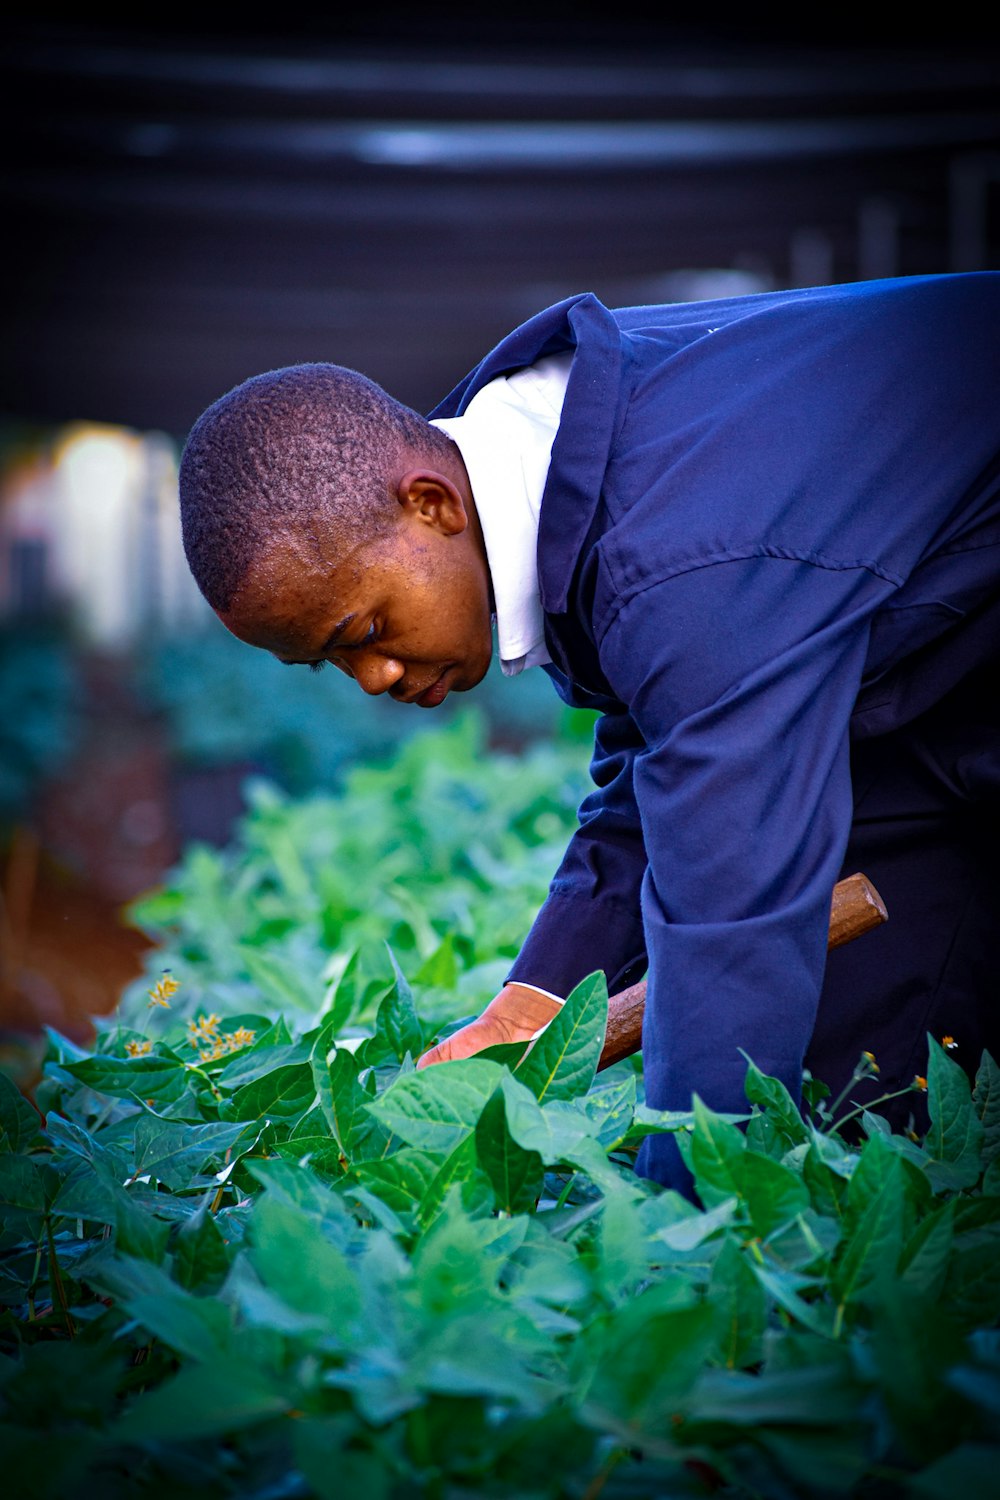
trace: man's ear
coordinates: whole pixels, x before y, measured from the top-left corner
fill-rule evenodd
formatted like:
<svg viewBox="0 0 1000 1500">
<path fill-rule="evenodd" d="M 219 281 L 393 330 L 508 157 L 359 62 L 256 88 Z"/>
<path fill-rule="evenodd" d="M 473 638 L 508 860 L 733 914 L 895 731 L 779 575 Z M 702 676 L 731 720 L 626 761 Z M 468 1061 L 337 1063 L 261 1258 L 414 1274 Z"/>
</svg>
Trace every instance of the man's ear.
<svg viewBox="0 0 1000 1500">
<path fill-rule="evenodd" d="M 397 498 L 404 511 L 415 520 L 431 526 L 442 534 L 448 536 L 460 534 L 469 525 L 469 514 L 464 498 L 455 484 L 446 476 L 437 471 L 426 469 L 411 469 L 400 478 L 397 488 Z"/>
</svg>

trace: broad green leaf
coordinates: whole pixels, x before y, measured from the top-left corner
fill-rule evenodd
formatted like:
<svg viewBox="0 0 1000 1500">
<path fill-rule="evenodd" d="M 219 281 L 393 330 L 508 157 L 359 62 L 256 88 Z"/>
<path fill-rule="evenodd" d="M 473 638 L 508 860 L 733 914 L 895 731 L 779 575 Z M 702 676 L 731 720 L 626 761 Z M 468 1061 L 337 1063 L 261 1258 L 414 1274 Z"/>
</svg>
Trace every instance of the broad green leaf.
<svg viewBox="0 0 1000 1500">
<path fill-rule="evenodd" d="M 943 1297 L 944 1303 L 966 1329 L 995 1326 L 1000 1320 L 1000 1244 L 994 1236 L 986 1240 L 955 1250 L 949 1263 Z"/>
<path fill-rule="evenodd" d="M 11 1153 L 26 1152 L 39 1143 L 41 1122 L 38 1112 L 5 1073 L 0 1072 L 0 1152 Z"/>
<path fill-rule="evenodd" d="M 494 1191 L 487 1175 L 480 1167 L 476 1146 L 476 1134 L 472 1133 L 460 1141 L 440 1165 L 428 1185 L 423 1199 L 418 1208 L 418 1216 L 422 1225 L 426 1226 L 432 1223 L 454 1185 L 459 1187 L 459 1200 L 464 1210 L 470 1214 L 490 1212 L 494 1204 Z"/>
<path fill-rule="evenodd" d="M 184 1065 L 170 1058 L 151 1054 L 125 1060 L 107 1056 L 95 1056 L 63 1064 L 65 1071 L 96 1092 L 116 1097 L 134 1097 L 164 1102 L 177 1099 L 188 1085 L 188 1071 Z"/>
<path fill-rule="evenodd" d="M 760 1360 L 767 1311 L 765 1294 L 747 1259 L 747 1252 L 742 1250 L 734 1239 L 727 1237 L 713 1267 L 709 1289 L 709 1298 L 720 1320 L 720 1356 L 728 1369 L 739 1369 Z"/>
<path fill-rule="evenodd" d="M 831 1306 L 820 1299 L 807 1299 L 799 1293 L 818 1290 L 820 1286 L 816 1279 L 791 1271 L 775 1270 L 765 1265 L 752 1262 L 750 1267 L 767 1294 L 781 1307 L 805 1327 L 824 1338 L 835 1338 L 834 1312 Z"/>
<path fill-rule="evenodd" d="M 765 1370 L 749 1376 L 738 1371 L 706 1370 L 698 1382 L 692 1413 L 692 1420 L 752 1427 L 804 1425 L 810 1427 L 831 1426 L 848 1427 L 859 1419 L 861 1406 L 867 1395 L 866 1388 L 853 1378 L 849 1361 L 840 1359 L 795 1370 Z M 832 1354 L 838 1346 L 828 1345 Z"/>
<path fill-rule="evenodd" d="M 376 1019 L 375 1043 L 383 1042 L 390 1055 L 401 1063 L 408 1054 L 415 1060 L 423 1049 L 423 1031 L 415 1009 L 411 990 L 390 948 L 389 955 L 395 978 L 395 984 L 381 1003 Z"/>
<path fill-rule="evenodd" d="M 115 1243 L 120 1252 L 158 1265 L 163 1261 L 170 1232 L 170 1225 L 148 1212 L 131 1198 L 128 1193 L 122 1191 L 116 1197 L 116 1226 Z"/>
<path fill-rule="evenodd" d="M 808 1129 L 796 1104 L 785 1085 L 779 1080 L 761 1072 L 744 1051 L 748 1066 L 745 1087 L 745 1092 L 748 1100 L 765 1111 L 774 1124 L 779 1127 L 790 1146 L 808 1139 Z"/>
<path fill-rule="evenodd" d="M 889 1157 L 878 1194 L 870 1198 L 845 1241 L 832 1273 L 832 1284 L 840 1310 L 862 1298 L 873 1288 L 878 1296 L 879 1289 L 895 1277 L 902 1247 L 904 1228 L 904 1197 L 902 1161 L 896 1157 Z"/>
<path fill-rule="evenodd" d="M 253 1367 L 247 1361 L 229 1357 L 219 1357 L 205 1363 L 188 1366 L 169 1382 L 139 1397 L 113 1432 L 119 1441 L 129 1443 L 160 1441 L 174 1444 L 191 1440 L 219 1437 L 283 1414 L 293 1405 L 287 1379 Z"/>
<path fill-rule="evenodd" d="M 187 1186 L 192 1178 L 209 1158 L 221 1156 L 245 1134 L 247 1127 L 241 1123 L 213 1122 L 200 1125 L 168 1124 L 155 1115 L 144 1113 L 138 1117 L 135 1128 L 133 1173 L 135 1177 L 151 1176 L 155 1178 L 174 1191 Z"/>
<path fill-rule="evenodd" d="M 691 1295 L 686 1287 L 663 1282 L 617 1309 L 614 1315 L 591 1326 L 579 1347 L 579 1354 L 586 1357 L 586 1369 L 578 1395 L 583 1419 L 615 1434 L 623 1442 L 643 1436 L 665 1436 L 672 1431 L 671 1415 L 688 1407 L 692 1385 L 700 1368 L 718 1351 L 718 1318 L 710 1304 L 684 1305 Z"/>
<path fill-rule="evenodd" d="M 541 1193 L 543 1177 L 542 1160 L 536 1151 L 526 1150 L 516 1142 L 507 1127 L 505 1097 L 502 1089 L 498 1089 L 491 1097 L 481 1115 L 475 1129 L 475 1148 L 478 1160 L 493 1186 L 497 1207 L 510 1215 L 532 1209 Z"/>
<path fill-rule="evenodd" d="M 709 1208 L 732 1196 L 743 1197 L 742 1175 L 746 1153 L 746 1140 L 738 1128 L 723 1121 L 695 1095 L 693 1100 L 695 1127 L 690 1143 L 692 1169 L 698 1194 L 703 1204 Z"/>
<path fill-rule="evenodd" d="M 229 1268 L 230 1256 L 224 1236 L 210 1211 L 207 1199 L 181 1227 L 173 1246 L 175 1273 L 179 1284 L 189 1290 L 202 1288 L 213 1290 L 223 1281 Z"/>
<path fill-rule="evenodd" d="M 516 1077 L 542 1102 L 552 1099 L 570 1099 L 586 1093 L 593 1081 L 604 1040 L 607 1021 L 607 983 L 602 971 L 586 977 L 572 992 L 551 1022 L 516 1069 Z"/>
<path fill-rule="evenodd" d="M 380 1125 L 411 1145 L 447 1156 L 474 1129 L 481 1113 L 504 1072 L 498 1065 L 475 1058 L 442 1064 L 400 1077 L 377 1099 L 369 1101 L 368 1109 Z"/>
<path fill-rule="evenodd" d="M 990 1054 L 984 1051 L 977 1074 L 973 1094 L 973 1104 L 983 1128 L 982 1160 L 987 1166 L 1000 1156 L 1000 1068 Z"/>
<path fill-rule="evenodd" d="M 227 1348 L 231 1325 L 228 1307 L 213 1297 L 198 1297 L 174 1283 L 162 1269 L 147 1262 L 132 1272 L 126 1268 L 119 1272 L 118 1297 L 121 1306 L 150 1333 L 175 1352 L 200 1363 L 218 1357 Z"/>
<path fill-rule="evenodd" d="M 809 1207 L 810 1202 L 808 1189 L 798 1174 L 769 1157 L 747 1150 L 737 1163 L 736 1168 L 741 1190 L 753 1228 L 757 1235 L 764 1238 L 802 1213 Z"/>
<path fill-rule="evenodd" d="M 832 1170 L 824 1159 L 817 1143 L 813 1140 L 805 1153 L 802 1163 L 802 1179 L 810 1195 L 814 1208 L 819 1212 L 832 1218 L 839 1219 L 842 1213 L 842 1206 L 846 1191 L 845 1180 Z"/>
<path fill-rule="evenodd" d="M 317 1093 L 312 1070 L 308 1062 L 284 1067 L 279 1067 L 236 1091 L 229 1100 L 229 1107 L 235 1119 L 252 1122 L 268 1117 L 290 1119 L 301 1115 L 312 1103 Z"/>
<path fill-rule="evenodd" d="M 114 1176 L 83 1158 L 71 1161 L 63 1175 L 59 1189 L 52 1203 L 52 1216 L 88 1220 L 113 1226 L 118 1222 L 118 1205 L 124 1191 Z"/>
<path fill-rule="evenodd" d="M 926 1149 L 932 1156 L 957 1170 L 951 1174 L 955 1185 L 971 1185 L 979 1178 L 981 1167 L 980 1157 L 984 1136 L 984 1126 L 973 1105 L 968 1077 L 963 1070 L 932 1037 L 928 1036 L 929 1055 L 927 1081 L 928 1104 L 931 1126 L 924 1143 Z"/>
<path fill-rule="evenodd" d="M 296 1043 L 276 1044 L 263 1038 L 237 1056 L 219 1072 L 215 1079 L 216 1086 L 223 1089 L 234 1091 L 262 1078 L 281 1067 L 303 1064 L 309 1060 L 310 1048 L 301 1041 Z"/>
<path fill-rule="evenodd" d="M 404 1212 L 417 1212 L 425 1200 L 427 1192 L 441 1165 L 439 1157 L 435 1154 L 410 1147 L 403 1147 L 384 1159 L 366 1160 L 354 1163 L 354 1171 L 359 1181 L 369 1187 L 394 1210 Z"/>
<path fill-rule="evenodd" d="M 266 1001 L 277 1010 L 290 1009 L 294 1012 L 315 1013 L 322 998 L 318 990 L 314 991 L 293 968 L 257 948 L 244 945 L 240 950 L 240 958 L 252 981 Z"/>
<path fill-rule="evenodd" d="M 423 963 L 414 976 L 414 983 L 421 985 L 446 990 L 454 990 L 457 985 L 459 973 L 453 936 L 449 933 L 437 948 Z"/>
<path fill-rule="evenodd" d="M 361 1308 L 361 1297 L 356 1273 L 341 1249 L 326 1236 L 314 1218 L 266 1193 L 256 1206 L 251 1224 L 252 1240 L 251 1261 L 266 1286 L 294 1310 L 315 1317 L 340 1334 L 356 1322 Z"/>
<path fill-rule="evenodd" d="M 46 1196 L 45 1180 L 39 1167 L 32 1161 L 24 1157 L 0 1156 L 0 1208 L 10 1207 L 31 1212 L 44 1212 L 46 1205 Z"/>
<path fill-rule="evenodd" d="M 389 1500 L 393 1485 L 392 1468 L 372 1451 L 346 1446 L 356 1425 L 351 1419 L 342 1417 L 326 1418 L 312 1415 L 293 1424 L 293 1450 L 295 1461 L 318 1500 L 345 1500 L 349 1497 L 362 1497 L 366 1500 Z"/>
<path fill-rule="evenodd" d="M 900 1272 L 903 1285 L 912 1293 L 923 1295 L 931 1301 L 937 1300 L 943 1287 L 949 1258 L 954 1240 L 954 1202 L 947 1202 L 935 1211 L 922 1218 L 904 1246 L 900 1262 Z"/>
<path fill-rule="evenodd" d="M 504 1098 L 508 1130 L 516 1142 L 527 1151 L 537 1152 L 546 1166 L 567 1164 L 581 1168 L 603 1192 L 617 1189 L 621 1180 L 617 1172 L 608 1162 L 604 1151 L 595 1137 L 595 1125 L 586 1112 L 582 1100 L 556 1101 L 547 1107 L 541 1106 L 533 1093 L 510 1074 L 504 1074 L 501 1084 Z"/>
<path fill-rule="evenodd" d="M 983 1442 L 965 1441 L 929 1466 L 910 1478 L 908 1488 L 916 1500 L 955 1500 L 955 1496 L 986 1497 L 995 1492 L 997 1481 L 997 1450 L 995 1444 Z"/>
</svg>

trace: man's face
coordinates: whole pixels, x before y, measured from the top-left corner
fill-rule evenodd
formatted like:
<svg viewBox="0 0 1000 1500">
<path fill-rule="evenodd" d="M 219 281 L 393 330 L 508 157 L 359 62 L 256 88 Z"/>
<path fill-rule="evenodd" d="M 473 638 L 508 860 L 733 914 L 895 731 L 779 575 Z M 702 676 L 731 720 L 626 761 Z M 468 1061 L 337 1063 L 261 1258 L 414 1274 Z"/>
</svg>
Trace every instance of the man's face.
<svg viewBox="0 0 1000 1500">
<path fill-rule="evenodd" d="M 482 681 L 493 653 L 489 576 L 481 536 L 474 518 L 456 526 L 452 508 L 403 506 L 387 537 L 361 545 L 334 565 L 320 535 L 317 546 L 288 535 L 275 539 L 251 571 L 230 609 L 219 616 L 236 637 L 269 651 L 285 663 L 316 666 L 329 661 L 356 680 L 363 691 L 430 708 L 438 706 L 451 691 L 466 691 Z"/>
</svg>

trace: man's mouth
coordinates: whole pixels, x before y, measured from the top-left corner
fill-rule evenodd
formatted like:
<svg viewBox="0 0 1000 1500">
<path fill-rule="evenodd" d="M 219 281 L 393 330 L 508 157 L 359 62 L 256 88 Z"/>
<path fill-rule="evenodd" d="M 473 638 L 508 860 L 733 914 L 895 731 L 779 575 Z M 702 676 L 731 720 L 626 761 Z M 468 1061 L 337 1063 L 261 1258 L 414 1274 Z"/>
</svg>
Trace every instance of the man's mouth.
<svg viewBox="0 0 1000 1500">
<path fill-rule="evenodd" d="M 419 706 L 425 708 L 432 708 L 440 705 L 448 695 L 449 687 L 446 681 L 447 669 L 426 689 L 411 700 Z"/>
</svg>

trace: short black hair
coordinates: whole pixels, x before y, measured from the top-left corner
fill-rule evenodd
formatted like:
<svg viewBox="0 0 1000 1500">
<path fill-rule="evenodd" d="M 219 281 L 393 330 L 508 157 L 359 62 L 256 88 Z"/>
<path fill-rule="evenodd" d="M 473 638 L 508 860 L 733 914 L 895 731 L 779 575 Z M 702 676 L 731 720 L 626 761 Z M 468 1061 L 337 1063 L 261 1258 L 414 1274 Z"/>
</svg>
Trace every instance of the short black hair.
<svg viewBox="0 0 1000 1500">
<path fill-rule="evenodd" d="M 446 454 L 452 447 L 446 435 L 362 374 L 335 364 L 309 363 L 272 370 L 247 379 L 209 406 L 192 428 L 181 456 L 179 483 L 184 549 L 192 572 L 204 596 L 215 610 L 226 611 L 264 545 L 285 531 L 312 538 L 318 517 L 340 534 L 345 546 L 360 534 L 370 539 L 386 533 L 395 516 L 391 469 L 401 449 L 410 446 Z"/>
</svg>

